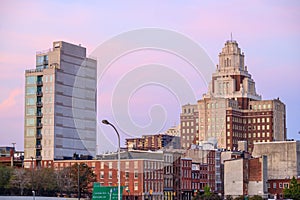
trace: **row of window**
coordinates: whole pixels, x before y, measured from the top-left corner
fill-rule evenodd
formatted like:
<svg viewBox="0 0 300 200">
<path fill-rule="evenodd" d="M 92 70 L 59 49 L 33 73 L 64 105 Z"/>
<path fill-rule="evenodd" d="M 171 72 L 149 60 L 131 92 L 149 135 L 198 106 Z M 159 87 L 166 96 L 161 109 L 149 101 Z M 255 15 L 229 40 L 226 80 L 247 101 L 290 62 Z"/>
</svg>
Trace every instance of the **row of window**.
<svg viewBox="0 0 300 200">
<path fill-rule="evenodd" d="M 134 183 L 134 191 L 138 191 L 138 183 L 136 180 Z M 113 186 L 113 183 L 112 182 L 108 182 L 108 186 Z M 125 187 L 128 188 L 129 184 L 128 182 L 125 182 Z M 104 182 L 100 182 L 100 185 L 105 185 Z"/>
<path fill-rule="evenodd" d="M 258 126 L 254 125 L 252 126 L 248 126 L 248 130 L 270 130 L 270 125 L 256 125 Z"/>
<path fill-rule="evenodd" d="M 289 183 L 278 183 L 278 185 L 275 181 L 272 185 L 272 186 L 274 189 L 279 188 L 289 188 Z M 270 183 L 267 183 L 269 189 L 271 187 Z"/>
<path fill-rule="evenodd" d="M 144 172 L 145 176 L 145 179 L 163 179 L 163 175 L 161 171 L 146 171 L 148 172 Z"/>
<path fill-rule="evenodd" d="M 187 121 L 188 122 L 182 122 L 182 127 L 189 126 L 194 126 L 194 122 L 192 120 L 191 122 Z"/>
<path fill-rule="evenodd" d="M 145 181 L 144 184 L 145 191 L 149 191 L 147 192 L 151 191 L 156 193 L 158 192 L 162 192 L 163 190 L 163 183 L 159 181 L 158 182 L 152 181 Z"/>
<path fill-rule="evenodd" d="M 107 162 L 106 166 L 107 165 L 109 169 L 112 169 L 113 167 L 113 162 Z M 134 161 L 134 169 L 138 169 L 138 161 Z M 100 165 L 100 169 L 104 169 L 105 165 L 105 162 L 101 162 Z M 125 163 L 125 169 L 129 169 L 129 163 L 131 162 L 127 161 Z M 121 166 L 123 163 L 122 161 Z M 117 163 L 114 164 L 117 165 Z M 115 167 L 116 169 L 116 166 Z"/>
<path fill-rule="evenodd" d="M 104 171 L 100 171 L 100 177 L 99 175 L 100 179 L 104 179 L 105 178 L 105 174 Z M 112 179 L 113 173 L 114 172 L 110 171 L 108 173 L 108 179 Z M 138 179 L 138 171 L 134 171 L 134 179 Z M 125 173 L 125 179 L 129 179 L 129 173 L 127 170 Z"/>
<path fill-rule="evenodd" d="M 265 104 L 261 105 L 260 103 L 259 105 L 253 104 L 255 105 L 250 105 L 250 109 L 253 108 L 251 109 L 255 110 L 268 109 L 266 108 L 271 109 L 271 104 Z"/>
</svg>

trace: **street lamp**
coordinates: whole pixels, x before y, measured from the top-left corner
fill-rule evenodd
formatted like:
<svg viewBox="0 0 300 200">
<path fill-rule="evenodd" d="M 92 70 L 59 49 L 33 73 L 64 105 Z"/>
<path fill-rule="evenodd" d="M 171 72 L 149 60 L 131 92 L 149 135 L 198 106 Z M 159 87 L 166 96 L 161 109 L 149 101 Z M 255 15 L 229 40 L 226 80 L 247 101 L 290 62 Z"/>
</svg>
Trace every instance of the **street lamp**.
<svg viewBox="0 0 300 200">
<path fill-rule="evenodd" d="M 110 125 L 112 128 L 113 126 L 113 128 L 117 134 L 118 138 L 118 176 L 117 174 L 118 182 L 118 200 L 120 200 L 120 136 L 117 130 L 114 125 L 110 123 L 110 122 L 106 120 L 102 120 L 102 123 L 108 125 Z"/>
<path fill-rule="evenodd" d="M 81 164 L 77 163 L 78 171 L 78 180 L 77 178 L 78 184 L 78 189 L 77 187 L 78 191 L 78 200 L 80 200 L 80 166 L 79 165 Z"/>
<path fill-rule="evenodd" d="M 34 174 L 33 167 L 34 167 L 33 164 L 33 159 L 34 159 L 31 155 L 31 168 L 32 172 L 31 177 L 31 181 L 32 191 L 33 189 L 33 172 Z"/>
</svg>

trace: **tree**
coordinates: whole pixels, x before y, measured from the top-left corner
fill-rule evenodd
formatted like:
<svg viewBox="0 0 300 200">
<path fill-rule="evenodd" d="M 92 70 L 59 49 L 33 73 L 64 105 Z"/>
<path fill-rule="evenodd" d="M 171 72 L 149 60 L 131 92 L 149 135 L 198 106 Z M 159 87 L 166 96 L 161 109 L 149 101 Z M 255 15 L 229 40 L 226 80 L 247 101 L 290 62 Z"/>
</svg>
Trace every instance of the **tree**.
<svg viewBox="0 0 300 200">
<path fill-rule="evenodd" d="M 53 168 L 41 168 L 36 171 L 36 173 L 35 180 L 38 191 L 40 195 L 54 196 L 57 189 L 58 188 L 56 178 L 55 173 Z"/>
<path fill-rule="evenodd" d="M 285 188 L 284 191 L 284 197 L 286 198 L 290 198 L 296 200 L 300 200 L 300 185 L 297 181 L 295 177 L 293 177 L 290 183 L 290 187 L 289 188 Z"/>
<path fill-rule="evenodd" d="M 11 193 L 15 188 L 20 191 L 19 192 L 19 193 L 22 197 L 24 194 L 24 189 L 29 188 L 30 182 L 31 173 L 29 171 L 22 168 L 16 168 L 15 170 L 14 168 L 13 174 L 10 180 L 9 188 L 11 189 Z"/>
<path fill-rule="evenodd" d="M 199 191 L 196 196 L 192 199 L 195 200 L 221 200 L 222 198 L 216 194 L 212 193 L 210 188 L 207 184 L 204 188 L 204 194 L 201 195 Z"/>
<path fill-rule="evenodd" d="M 8 190 L 7 190 L 9 183 L 9 181 L 12 175 L 13 169 L 11 167 L 1 166 L 0 167 L 0 194 L 7 194 Z"/>
<path fill-rule="evenodd" d="M 206 197 L 210 197 L 212 193 L 211 194 L 210 188 L 207 184 L 204 188 L 204 196 Z"/>
<path fill-rule="evenodd" d="M 75 183 L 72 179 L 71 181 L 71 167 L 66 167 L 61 170 L 57 171 L 56 172 L 57 181 L 58 191 L 61 197 L 64 193 L 65 194 L 69 196 L 72 192 L 73 193 L 77 191 L 73 189 L 76 187 L 76 181 Z"/>
<path fill-rule="evenodd" d="M 89 193 L 89 189 L 93 188 L 92 187 L 92 183 L 96 181 L 96 177 L 94 173 L 93 172 L 92 168 L 88 167 L 86 164 L 82 163 L 81 162 L 79 166 L 76 162 L 71 168 L 71 178 L 73 182 L 73 185 L 77 186 L 73 189 L 77 192 L 79 187 L 79 196 L 80 198 L 82 193 L 87 194 Z M 79 181 L 79 185 L 78 187 L 78 183 Z"/>
</svg>

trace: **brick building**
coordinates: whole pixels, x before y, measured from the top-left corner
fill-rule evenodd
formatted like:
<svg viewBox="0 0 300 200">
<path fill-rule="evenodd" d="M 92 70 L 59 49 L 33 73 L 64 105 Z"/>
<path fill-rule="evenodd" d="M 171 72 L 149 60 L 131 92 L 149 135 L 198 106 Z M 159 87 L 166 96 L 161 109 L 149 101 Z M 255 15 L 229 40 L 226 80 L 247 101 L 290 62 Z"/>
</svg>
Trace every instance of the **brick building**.
<svg viewBox="0 0 300 200">
<path fill-rule="evenodd" d="M 290 187 L 291 177 L 288 177 L 284 179 L 269 179 L 267 184 L 268 186 L 268 192 L 270 197 L 275 198 L 275 195 L 277 199 L 282 199 L 284 198 L 284 194 L 283 192 L 285 188 L 289 188 Z M 300 178 L 297 178 L 297 182 L 300 183 Z"/>
<path fill-rule="evenodd" d="M 19 167 L 23 167 L 24 153 L 25 152 L 20 151 L 16 151 L 15 148 L 16 147 L 0 147 L 0 166 L 10 166 Z"/>
<path fill-rule="evenodd" d="M 195 105 L 183 105 L 181 115 L 181 134 L 182 148 L 187 149 L 193 144 L 198 144 L 211 138 L 217 138 L 218 147 L 230 150 L 237 150 L 238 141 L 244 140 L 248 142 L 248 150 L 250 153 L 253 149 L 253 143 L 256 142 L 282 141 L 286 139 L 286 113 L 285 106 L 278 98 L 273 100 L 262 100 L 260 95 L 256 93 L 255 83 L 250 74 L 247 67 L 244 62 L 244 56 L 236 41 L 230 40 L 225 43 L 225 46 L 219 55 L 219 63 L 209 85 L 208 91 Z"/>
<path fill-rule="evenodd" d="M 154 151 L 159 150 L 164 148 L 168 148 L 170 147 L 175 149 L 179 149 L 180 147 L 180 137 L 166 134 L 156 134 L 152 135 L 143 135 L 142 138 L 130 138 L 126 139 L 126 145 L 128 150 L 149 150 Z"/>
<path fill-rule="evenodd" d="M 222 195 L 223 191 L 222 181 L 221 166 L 221 151 L 214 149 L 209 150 L 197 149 L 190 149 L 186 151 L 185 156 L 192 159 L 194 167 L 198 165 L 199 167 L 199 172 L 195 171 L 195 174 L 200 173 L 200 180 L 196 180 L 194 181 L 201 184 L 197 185 L 193 186 L 197 186 L 197 190 L 202 191 L 204 191 L 204 188 L 206 185 L 210 187 L 211 191 L 217 194 L 221 193 Z"/>
<path fill-rule="evenodd" d="M 124 200 L 128 199 L 133 200 L 155 199 L 162 200 L 163 198 L 163 182 L 164 178 L 163 173 L 163 160 L 162 153 L 133 151 L 135 152 L 122 152 L 120 164 L 121 174 L 120 173 L 121 181 L 121 186 L 124 186 L 123 197 Z M 76 163 L 84 163 L 93 169 L 94 174 L 95 173 L 97 182 L 104 186 L 117 186 L 117 170 L 118 172 L 116 154 L 111 154 L 109 155 L 103 155 L 101 160 L 58 160 L 53 162 L 53 167 L 57 170 L 74 165 Z"/>
<path fill-rule="evenodd" d="M 233 197 L 237 197 L 241 195 L 248 195 L 250 196 L 259 195 L 266 199 L 267 195 L 267 160 L 266 156 L 259 158 L 242 158 L 230 160 L 224 160 L 224 196 L 230 195 Z"/>
</svg>

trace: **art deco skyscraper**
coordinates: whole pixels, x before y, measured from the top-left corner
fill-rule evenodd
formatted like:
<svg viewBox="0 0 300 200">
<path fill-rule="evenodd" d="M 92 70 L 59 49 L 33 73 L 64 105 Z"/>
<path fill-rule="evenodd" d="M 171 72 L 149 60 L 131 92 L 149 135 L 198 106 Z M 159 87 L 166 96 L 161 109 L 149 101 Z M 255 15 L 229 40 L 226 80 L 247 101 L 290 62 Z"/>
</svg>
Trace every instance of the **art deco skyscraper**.
<svg viewBox="0 0 300 200">
<path fill-rule="evenodd" d="M 30 167 L 34 160 L 37 165 L 47 165 L 55 159 L 62 159 L 72 157 L 74 153 L 78 154 L 95 156 L 96 152 L 96 123 L 97 71 L 97 61 L 86 57 L 86 48 L 61 41 L 53 42 L 53 48 L 42 52 L 37 52 L 36 59 L 36 68 L 25 71 L 25 106 L 24 139 L 25 167 Z"/>
<path fill-rule="evenodd" d="M 208 92 L 194 105 L 184 105 L 182 109 L 181 118 L 181 139 L 183 148 L 189 148 L 191 144 L 198 144 L 204 141 L 217 141 L 219 148 L 233 149 L 237 149 L 237 145 L 238 141 L 248 141 L 248 150 L 251 151 L 253 147 L 253 142 L 262 142 L 284 140 L 286 139 L 285 106 L 279 99 L 269 100 L 262 100 L 261 96 L 256 93 L 255 83 L 250 74 L 244 61 L 244 56 L 236 41 L 230 40 L 225 43 L 225 46 L 219 56 L 219 63 L 216 70 L 212 75 L 212 79 L 209 85 Z"/>
</svg>

